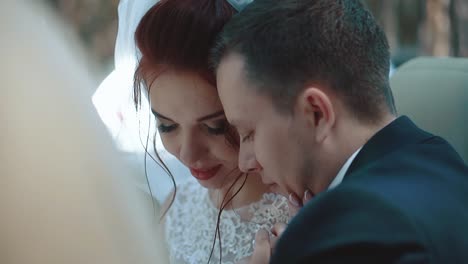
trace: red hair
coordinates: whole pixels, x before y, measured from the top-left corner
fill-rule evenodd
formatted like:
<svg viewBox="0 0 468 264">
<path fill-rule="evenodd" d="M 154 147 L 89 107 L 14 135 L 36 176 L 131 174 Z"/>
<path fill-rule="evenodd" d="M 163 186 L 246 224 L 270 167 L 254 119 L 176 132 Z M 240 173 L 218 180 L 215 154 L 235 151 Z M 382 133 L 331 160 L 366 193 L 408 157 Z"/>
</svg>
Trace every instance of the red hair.
<svg viewBox="0 0 468 264">
<path fill-rule="evenodd" d="M 225 0 L 161 0 L 148 10 L 141 20 L 136 30 L 135 37 L 136 45 L 141 53 L 141 57 L 134 75 L 134 102 L 137 109 L 141 106 L 141 93 L 143 85 L 149 91 L 151 85 L 159 75 L 166 70 L 173 70 L 196 73 L 212 85 L 216 87 L 216 79 L 214 71 L 210 64 L 210 51 L 224 26 L 237 11 Z M 239 136 L 230 126 L 225 135 L 228 143 L 235 148 L 239 148 Z"/>
<path fill-rule="evenodd" d="M 137 28 L 135 35 L 136 44 L 141 53 L 141 57 L 134 76 L 134 99 L 137 107 L 141 102 L 141 84 L 145 85 L 147 89 L 162 71 L 169 69 L 197 73 L 215 87 L 215 75 L 209 64 L 210 50 L 214 44 L 216 37 L 223 27 L 236 12 L 234 8 L 225 0 L 162 0 L 156 4 L 144 15 Z"/>
<path fill-rule="evenodd" d="M 150 9 L 143 17 L 136 30 L 135 37 L 136 45 L 141 52 L 141 56 L 134 77 L 134 102 L 137 109 L 141 106 L 141 94 L 142 86 L 145 86 L 148 92 L 158 75 L 167 70 L 174 70 L 182 72 L 190 72 L 198 74 L 209 83 L 216 87 L 215 73 L 210 65 L 210 51 L 214 44 L 217 36 L 224 26 L 237 11 L 225 0 L 161 0 Z M 212 258 L 216 237 L 219 241 L 220 251 L 222 257 L 219 223 L 221 214 L 224 208 L 229 204 L 245 183 L 247 175 L 246 174 L 241 186 L 231 197 L 224 197 L 218 216 L 213 246 L 208 261 Z M 163 214 L 163 218 L 174 201 L 177 189 L 173 175 L 159 156 L 155 146 L 153 145 L 157 160 L 152 157 L 154 161 L 160 165 L 171 178 L 174 188 L 174 192 L 169 206 Z M 232 126 L 225 134 L 227 142 L 235 148 L 239 148 L 239 138 Z M 229 189 L 230 191 L 243 174 L 241 172 Z"/>
</svg>

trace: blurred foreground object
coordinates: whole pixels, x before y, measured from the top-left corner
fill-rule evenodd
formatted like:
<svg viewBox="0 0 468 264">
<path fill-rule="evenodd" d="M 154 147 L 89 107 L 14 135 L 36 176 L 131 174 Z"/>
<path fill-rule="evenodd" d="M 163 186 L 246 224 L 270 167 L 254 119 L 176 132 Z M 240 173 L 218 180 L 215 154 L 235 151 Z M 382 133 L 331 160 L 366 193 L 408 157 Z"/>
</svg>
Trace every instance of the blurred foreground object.
<svg viewBox="0 0 468 264">
<path fill-rule="evenodd" d="M 154 157 L 153 144 L 156 144 L 160 156 L 173 174 L 178 185 L 192 178 L 186 167 L 163 147 L 159 134 L 154 137 L 156 131 L 154 118 L 145 95 L 140 110 L 136 111 L 133 99 L 133 80 L 139 53 L 135 45 L 134 37 L 136 28 L 144 14 L 155 4 L 158 0 L 120 0 L 118 7 L 118 32 L 115 45 L 114 62 L 114 69 L 101 83 L 92 97 L 93 104 L 119 149 L 127 153 L 128 160 L 136 167 L 142 171 L 147 170 L 149 180 L 154 197 L 162 204 L 173 189 L 172 182 L 166 172 L 162 169 L 149 157 L 145 155 L 145 147 Z"/>
<path fill-rule="evenodd" d="M 418 125 L 422 128 L 446 139 L 457 151 L 468 164 L 468 58 L 447 58 L 421 57 L 409 61 L 397 69 L 390 80 L 392 89 L 395 99 L 397 110 L 400 115 L 407 115 Z"/>
<path fill-rule="evenodd" d="M 0 33 L 2 37 L 0 73 L 0 122 L 1 126 L 0 137 L 0 264 L 109 263 L 167 263 L 157 223 L 160 217 L 154 216 L 151 197 L 143 190 L 135 188 L 145 179 L 137 179 L 128 168 L 114 147 L 91 102 L 91 88 L 94 84 L 80 55 L 73 49 L 75 42 L 65 40 L 60 27 L 47 11 L 35 5 L 34 1 L 4 0 L 0 4 Z"/>
</svg>

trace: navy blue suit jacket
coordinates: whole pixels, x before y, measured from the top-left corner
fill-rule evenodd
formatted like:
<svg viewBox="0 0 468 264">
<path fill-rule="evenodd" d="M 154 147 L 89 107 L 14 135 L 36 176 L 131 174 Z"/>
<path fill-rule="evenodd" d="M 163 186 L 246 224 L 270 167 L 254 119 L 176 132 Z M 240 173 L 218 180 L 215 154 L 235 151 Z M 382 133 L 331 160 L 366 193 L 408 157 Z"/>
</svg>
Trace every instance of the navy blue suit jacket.
<svg viewBox="0 0 468 264">
<path fill-rule="evenodd" d="M 398 118 L 375 135 L 365 144 L 352 163 L 341 184 L 334 189 L 320 194 L 307 204 L 291 222 L 279 241 L 270 263 L 445 263 L 468 263 L 468 168 L 456 151 L 443 139 L 423 131 L 411 122 L 409 118 L 403 116 Z"/>
</svg>

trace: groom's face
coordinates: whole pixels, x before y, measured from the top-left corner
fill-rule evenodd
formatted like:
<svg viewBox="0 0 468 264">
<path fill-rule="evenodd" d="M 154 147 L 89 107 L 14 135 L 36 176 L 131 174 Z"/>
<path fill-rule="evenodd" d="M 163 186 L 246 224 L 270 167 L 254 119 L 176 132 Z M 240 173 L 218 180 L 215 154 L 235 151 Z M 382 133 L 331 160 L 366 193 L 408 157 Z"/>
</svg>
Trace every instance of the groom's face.
<svg viewBox="0 0 468 264">
<path fill-rule="evenodd" d="M 252 84 L 245 78 L 243 58 L 234 54 L 223 59 L 217 71 L 217 83 L 219 95 L 228 121 L 238 130 L 240 137 L 239 164 L 240 169 L 245 172 L 258 172 L 261 176 L 264 183 L 271 186 L 272 191 L 286 195 L 292 192 L 298 194 L 304 192 L 305 178 L 304 171 L 307 171 L 307 166 L 304 142 L 299 139 L 297 131 L 300 130 L 300 123 L 292 115 L 279 113 L 268 96 L 257 93 Z"/>
</svg>

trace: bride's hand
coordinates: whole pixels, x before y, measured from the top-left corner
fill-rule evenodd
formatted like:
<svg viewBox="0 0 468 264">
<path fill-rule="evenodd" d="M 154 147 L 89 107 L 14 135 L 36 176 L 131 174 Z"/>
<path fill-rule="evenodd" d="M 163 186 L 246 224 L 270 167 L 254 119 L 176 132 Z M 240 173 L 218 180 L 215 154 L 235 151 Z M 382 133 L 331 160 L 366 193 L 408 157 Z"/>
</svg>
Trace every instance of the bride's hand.
<svg viewBox="0 0 468 264">
<path fill-rule="evenodd" d="M 311 191 L 307 190 L 306 190 L 302 198 L 298 197 L 295 193 L 290 193 L 288 197 L 289 214 L 290 218 L 293 218 L 298 212 L 308 201 L 312 199 L 314 195 L 313 195 Z"/>
<path fill-rule="evenodd" d="M 282 234 L 286 229 L 287 225 L 283 223 L 276 223 L 271 230 L 271 238 L 269 232 L 263 229 L 259 230 L 256 235 L 255 240 L 255 246 L 254 251 L 249 263 L 252 264 L 264 264 L 269 263 L 273 251 L 274 251 L 276 244 L 278 240 Z M 289 194 L 288 201 L 290 218 L 293 218 L 302 207 L 309 201 L 313 198 L 312 193 L 308 190 L 306 190 L 303 195 L 302 199 L 298 197 L 293 193 Z"/>
<path fill-rule="evenodd" d="M 256 234 L 255 241 L 255 246 L 253 254 L 250 260 L 249 264 L 265 264 L 269 263 L 271 257 L 272 251 L 272 244 L 270 240 L 270 236 L 268 231 L 264 229 L 260 229 Z"/>
<path fill-rule="evenodd" d="M 277 242 L 280 237 L 285 230 L 287 225 L 283 223 L 276 223 L 271 230 L 272 237 L 270 233 L 264 229 L 260 229 L 257 233 L 255 239 L 255 246 L 254 251 L 249 263 L 252 264 L 260 264 L 269 263 L 270 258 L 275 248 Z"/>
<path fill-rule="evenodd" d="M 276 223 L 271 230 L 272 236 L 270 239 L 272 251 L 274 251 L 276 244 L 280 237 L 286 229 L 287 228 L 287 224 L 283 223 Z"/>
</svg>

